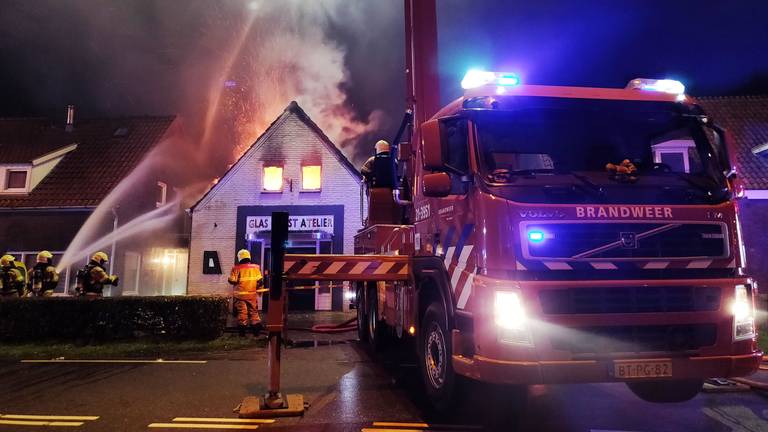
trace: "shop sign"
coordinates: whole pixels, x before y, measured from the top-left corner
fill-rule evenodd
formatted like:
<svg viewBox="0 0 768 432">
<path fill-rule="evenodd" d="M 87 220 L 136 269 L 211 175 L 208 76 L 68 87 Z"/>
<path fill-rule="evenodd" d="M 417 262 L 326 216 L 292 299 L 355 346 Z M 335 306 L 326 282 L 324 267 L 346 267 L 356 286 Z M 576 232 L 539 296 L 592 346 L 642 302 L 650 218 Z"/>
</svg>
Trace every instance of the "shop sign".
<svg viewBox="0 0 768 432">
<path fill-rule="evenodd" d="M 334 215 L 321 215 L 317 216 L 311 215 L 306 216 L 289 216 L 289 231 L 318 231 L 325 232 L 330 234 L 334 233 Z M 252 235 L 259 232 L 271 230 L 271 216 L 250 216 L 246 218 L 246 235 L 250 237 Z"/>
</svg>

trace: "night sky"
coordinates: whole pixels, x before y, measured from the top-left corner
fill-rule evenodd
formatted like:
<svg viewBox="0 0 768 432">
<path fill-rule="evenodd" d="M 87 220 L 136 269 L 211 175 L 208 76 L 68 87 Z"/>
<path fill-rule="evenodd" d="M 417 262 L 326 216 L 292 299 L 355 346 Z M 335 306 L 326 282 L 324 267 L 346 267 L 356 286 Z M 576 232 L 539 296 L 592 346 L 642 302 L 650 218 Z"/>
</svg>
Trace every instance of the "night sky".
<svg viewBox="0 0 768 432">
<path fill-rule="evenodd" d="M 227 56 L 249 13 L 256 9 L 260 15 L 226 78 L 236 81 L 244 96 L 233 96 L 238 121 L 257 125 L 242 134 L 247 143 L 293 99 L 304 97 L 302 105 L 323 128 L 340 123 L 344 126 L 330 134 L 355 161 L 362 159 L 375 138 L 393 136 L 404 105 L 402 1 L 398 0 L 313 1 L 153 0 L 2 0 L 0 18 L 0 116 L 48 116 L 63 120 L 65 104 L 76 103 L 80 116 L 100 116 L 177 113 L 190 125 L 200 125 Z M 525 83 L 621 87 L 634 77 L 663 77 L 683 80 L 692 95 L 768 94 L 768 4 L 765 0 L 717 1 L 646 0 L 642 1 L 557 1 L 439 0 L 440 67 L 443 101 L 459 96 L 459 79 L 469 67 L 478 67 L 519 72 Z M 308 61 L 296 62 L 291 56 L 307 56 L 320 49 L 329 50 Z M 279 58 L 282 66 L 277 72 L 262 73 Z M 295 49 L 310 44 L 309 52 Z M 334 74 L 319 73 L 336 67 Z"/>
</svg>

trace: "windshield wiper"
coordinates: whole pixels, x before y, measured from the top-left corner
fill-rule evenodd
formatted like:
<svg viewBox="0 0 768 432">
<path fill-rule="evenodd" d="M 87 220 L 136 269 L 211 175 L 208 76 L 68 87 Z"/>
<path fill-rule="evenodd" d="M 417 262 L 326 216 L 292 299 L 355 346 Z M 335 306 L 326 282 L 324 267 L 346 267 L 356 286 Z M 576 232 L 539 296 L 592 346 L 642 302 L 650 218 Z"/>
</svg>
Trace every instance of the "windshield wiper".
<svg viewBox="0 0 768 432">
<path fill-rule="evenodd" d="M 496 169 L 488 176 L 493 182 L 507 183 L 510 181 L 509 177 L 514 176 L 531 176 L 535 177 L 538 174 L 567 175 L 577 179 L 582 185 L 581 189 L 596 196 L 602 200 L 605 195 L 604 189 L 593 182 L 587 177 L 581 174 L 566 170 L 559 170 L 548 168 L 535 168 L 531 169 L 518 169 L 514 170 L 504 169 Z"/>
<path fill-rule="evenodd" d="M 683 181 L 690 186 L 693 186 L 696 191 L 702 192 L 705 197 L 711 201 L 716 199 L 715 195 L 713 191 L 717 185 L 717 182 L 711 182 L 709 186 L 703 184 L 699 182 L 692 179 L 690 174 L 671 171 L 662 174 L 672 176 Z M 719 189 L 718 188 L 718 192 L 723 193 L 723 190 Z M 721 199 L 723 195 L 720 195 L 717 199 Z"/>
</svg>

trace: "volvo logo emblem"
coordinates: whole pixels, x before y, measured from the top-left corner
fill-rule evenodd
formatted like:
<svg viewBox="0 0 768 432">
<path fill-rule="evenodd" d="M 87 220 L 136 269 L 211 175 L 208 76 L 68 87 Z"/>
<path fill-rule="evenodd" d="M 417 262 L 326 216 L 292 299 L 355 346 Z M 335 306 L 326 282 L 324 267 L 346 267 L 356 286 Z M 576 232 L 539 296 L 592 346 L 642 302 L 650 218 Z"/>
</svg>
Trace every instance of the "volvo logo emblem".
<svg viewBox="0 0 768 432">
<path fill-rule="evenodd" d="M 629 249 L 637 249 L 637 242 L 636 233 L 632 232 L 621 232 L 619 240 L 622 248 Z"/>
</svg>

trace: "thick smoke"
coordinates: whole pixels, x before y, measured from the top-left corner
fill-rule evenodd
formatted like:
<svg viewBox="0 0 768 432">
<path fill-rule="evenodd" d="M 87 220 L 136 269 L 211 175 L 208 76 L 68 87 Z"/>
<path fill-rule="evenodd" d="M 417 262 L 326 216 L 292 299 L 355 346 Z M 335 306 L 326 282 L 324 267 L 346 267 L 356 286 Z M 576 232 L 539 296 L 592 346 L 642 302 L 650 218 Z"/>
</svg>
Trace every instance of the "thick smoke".
<svg viewBox="0 0 768 432">
<path fill-rule="evenodd" d="M 59 119 L 67 103 L 77 104 L 79 117 L 148 114 L 177 114 L 183 119 L 188 138 L 182 148 L 172 149 L 178 157 L 188 156 L 184 173 L 194 172 L 201 178 L 179 179 L 184 183 L 216 177 L 260 134 L 291 100 L 296 100 L 352 160 L 360 161 L 374 136 L 389 136 L 395 128 L 404 98 L 398 77 L 403 73 L 402 10 L 399 2 L 352 2 L 340 0 L 211 0 L 106 2 L 99 0 L 7 0 L 0 15 L 0 51 L 13 61 L 13 68 L 7 62 L 1 75 L 13 74 L 13 85 L 0 84 L 13 106 L 3 103 L 6 114 L 46 114 Z M 198 169 L 188 170 L 191 163 Z M 14 74 L 11 69 L 26 72 Z"/>
</svg>

